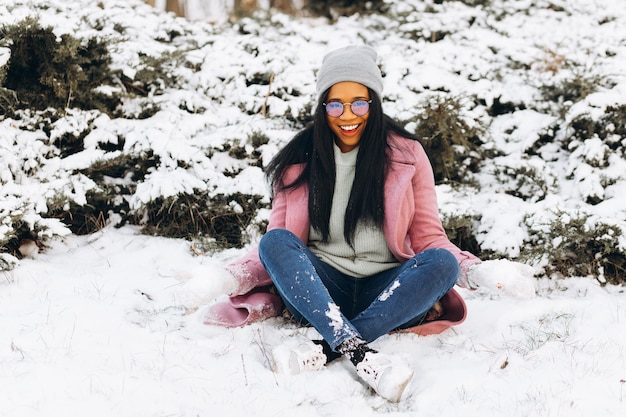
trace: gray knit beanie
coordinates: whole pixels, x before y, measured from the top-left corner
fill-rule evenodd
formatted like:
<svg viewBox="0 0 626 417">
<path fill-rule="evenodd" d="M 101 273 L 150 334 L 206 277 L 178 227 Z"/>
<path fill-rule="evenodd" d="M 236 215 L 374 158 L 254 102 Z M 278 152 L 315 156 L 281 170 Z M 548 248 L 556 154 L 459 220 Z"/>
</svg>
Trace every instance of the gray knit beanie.
<svg viewBox="0 0 626 417">
<path fill-rule="evenodd" d="M 353 45 L 334 50 L 325 55 L 323 59 L 322 64 L 317 76 L 317 83 L 316 87 L 318 99 L 322 99 L 321 95 L 329 88 L 333 85 L 339 82 L 350 81 L 360 83 L 371 89 L 382 99 L 383 82 L 381 72 L 376 63 L 377 55 L 376 51 L 368 46 L 359 46 Z"/>
</svg>

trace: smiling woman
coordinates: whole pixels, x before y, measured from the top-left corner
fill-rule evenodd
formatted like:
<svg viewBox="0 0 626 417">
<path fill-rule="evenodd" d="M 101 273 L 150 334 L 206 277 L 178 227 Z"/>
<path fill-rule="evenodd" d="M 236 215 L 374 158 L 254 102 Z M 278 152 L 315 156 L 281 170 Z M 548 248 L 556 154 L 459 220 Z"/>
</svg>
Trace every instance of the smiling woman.
<svg viewBox="0 0 626 417">
<path fill-rule="evenodd" d="M 205 323 L 234 326 L 280 314 L 283 306 L 297 323 L 314 326 L 321 336 L 320 340 L 302 342 L 294 349 L 276 347 L 273 358 L 278 369 L 292 373 L 319 369 L 331 361 L 344 356 L 354 365 L 357 375 L 380 395 L 390 401 L 400 401 L 414 371 L 401 359 L 374 350 L 368 344 L 391 331 L 410 331 L 422 334 L 435 333 L 463 321 L 466 307 L 453 287 L 457 281 L 467 283 L 467 270 L 481 261 L 470 253 L 462 251 L 448 240 L 439 218 L 432 168 L 424 150 L 416 138 L 383 112 L 381 102 L 383 82 L 375 50 L 366 46 L 349 46 L 330 52 L 324 57 L 317 79 L 317 105 L 312 124 L 297 134 L 274 158 L 265 169 L 274 191 L 268 231 L 260 241 L 258 249 L 227 267 L 233 278 L 223 286 L 231 294 L 230 302 L 212 305 L 205 316 Z M 272 285 L 276 290 L 266 294 L 258 289 Z"/>
</svg>

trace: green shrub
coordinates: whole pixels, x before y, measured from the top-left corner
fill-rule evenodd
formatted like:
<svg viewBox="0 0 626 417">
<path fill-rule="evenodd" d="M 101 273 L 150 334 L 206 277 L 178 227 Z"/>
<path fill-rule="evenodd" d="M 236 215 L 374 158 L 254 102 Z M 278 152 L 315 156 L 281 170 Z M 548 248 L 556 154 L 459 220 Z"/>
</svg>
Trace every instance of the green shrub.
<svg viewBox="0 0 626 417">
<path fill-rule="evenodd" d="M 94 233 L 107 225 L 111 214 L 116 214 L 120 216 L 123 223 L 129 221 L 130 210 L 128 200 L 135 190 L 137 182 L 143 180 L 146 173 L 159 164 L 159 159 L 151 151 L 141 156 L 134 156 L 122 154 L 114 158 L 97 161 L 88 168 L 80 170 L 79 173 L 92 180 L 97 184 L 97 188 L 86 192 L 86 204 L 80 205 L 65 196 L 58 196 L 48 201 L 48 212 L 45 216 L 58 219 L 68 226 L 72 233 L 79 235 Z M 118 144 L 109 144 L 112 150 L 123 147 L 123 140 Z"/>
<path fill-rule="evenodd" d="M 11 112 L 16 106 L 19 102 L 15 91 L 2 87 L 0 87 L 0 114 L 5 114 Z M 2 83 L 0 80 L 0 86 Z"/>
<path fill-rule="evenodd" d="M 540 110 L 546 110 L 551 112 L 562 118 L 566 115 L 572 105 L 583 100 L 589 95 L 597 91 L 603 87 L 612 88 L 611 82 L 604 76 L 582 71 L 574 68 L 571 76 L 565 79 L 553 78 L 557 81 L 541 85 L 539 89 L 544 98 L 534 106 L 540 107 Z M 565 66 L 571 66 L 574 64 L 569 64 Z M 555 69 L 556 72 L 561 69 Z"/>
<path fill-rule="evenodd" d="M 19 258 L 16 257 L 8 253 L 4 253 L 4 249 L 0 247 L 0 271 L 9 271 L 15 268 L 19 263 Z"/>
<path fill-rule="evenodd" d="M 164 53 L 157 57 L 149 55 L 140 55 L 141 64 L 138 68 L 132 80 L 125 76 L 122 76 L 121 80 L 129 96 L 150 97 L 161 95 L 169 87 L 174 87 L 178 86 L 178 78 L 169 69 L 184 64 L 181 60 L 184 51 L 176 51 L 172 53 Z"/>
<path fill-rule="evenodd" d="M 493 174 L 495 178 L 501 186 L 505 193 L 521 199 L 525 201 L 530 201 L 535 202 L 544 200 L 547 197 L 554 182 L 546 178 L 546 173 L 543 165 L 535 165 L 530 161 L 525 159 L 514 162 L 514 166 L 508 165 L 500 165 L 496 163 L 493 164 Z"/>
<path fill-rule="evenodd" d="M 415 120 L 416 124 L 415 134 L 422 140 L 431 162 L 437 183 L 448 181 L 463 183 L 471 183 L 471 173 L 477 172 L 482 158 L 480 147 L 482 143 L 481 137 L 486 134 L 486 128 L 480 120 L 472 120 L 470 125 L 463 116 L 462 112 L 464 106 L 459 98 L 444 96 L 438 96 L 426 101 Z"/>
<path fill-rule="evenodd" d="M 501 101 L 501 97 L 495 97 L 490 105 L 486 109 L 488 116 L 494 117 L 505 114 L 514 113 L 515 111 L 527 109 L 525 103 L 516 103 L 508 101 Z M 483 100 L 481 100 L 481 104 L 485 105 L 487 103 Z"/>
<path fill-rule="evenodd" d="M 622 139 L 626 137 L 626 104 L 615 106 L 607 106 L 604 111 L 603 115 L 597 119 L 592 118 L 590 114 L 582 114 L 574 118 L 570 124 L 572 133 L 569 137 L 570 141 L 564 143 L 564 147 L 568 148 L 572 140 L 583 140 L 598 136 L 611 150 L 621 152 L 621 155 L 625 155 L 626 147 Z"/>
<path fill-rule="evenodd" d="M 541 88 L 545 101 L 558 103 L 561 102 L 568 102 L 575 103 L 582 100 L 589 95 L 597 91 L 599 87 L 607 83 L 604 76 L 599 75 L 574 73 L 571 78 L 561 80 L 558 84 L 550 85 L 543 85 Z"/>
<path fill-rule="evenodd" d="M 473 232 L 473 224 L 474 219 L 472 216 L 465 214 L 443 218 L 443 225 L 449 240 L 462 250 L 470 252 L 480 257 L 481 255 L 481 248 Z"/>
<path fill-rule="evenodd" d="M 107 197 L 101 193 L 87 192 L 88 203 L 80 206 L 73 201 L 68 201 L 66 207 L 62 210 L 55 210 L 50 212 L 50 217 L 57 218 L 67 225 L 73 234 L 80 235 L 87 235 L 99 231 L 107 225 L 109 213 L 107 209 L 111 207 L 111 202 Z"/>
<path fill-rule="evenodd" d="M 67 199 L 59 199 L 51 203 L 47 217 L 58 219 L 69 228 L 72 233 L 78 235 L 87 235 L 98 231 L 105 227 L 109 221 L 109 214 L 114 213 L 125 214 L 129 211 L 127 202 L 114 193 L 120 190 L 112 190 L 110 186 L 104 189 L 87 191 L 85 196 L 87 201 L 85 204 L 79 205 L 75 201 Z M 124 201 L 120 205 L 118 201 Z"/>
<path fill-rule="evenodd" d="M 199 237 L 205 238 L 210 237 L 222 248 L 235 247 L 239 248 L 247 244 L 246 231 L 256 216 L 259 209 L 265 207 L 260 196 L 241 194 L 209 196 L 208 192 L 192 194 L 180 194 L 173 197 L 157 199 L 148 203 L 144 209 L 138 211 L 134 217 L 134 222 L 143 226 L 145 233 L 174 238 L 195 239 Z"/>
<path fill-rule="evenodd" d="M 453 1 L 457 1 L 464 4 L 468 6 L 486 6 L 490 5 L 491 1 L 492 0 L 434 0 L 435 5 L 436 4 L 441 4 L 445 1 L 449 2 Z"/>
<path fill-rule="evenodd" d="M 294 130 L 298 130 L 302 129 L 308 125 L 313 122 L 314 102 L 308 102 L 298 109 L 297 114 L 293 114 L 292 111 L 287 111 L 284 116 L 286 121 L 291 122 Z"/>
<path fill-rule="evenodd" d="M 333 19 L 337 16 L 348 16 L 356 13 L 373 12 L 383 12 L 386 8 L 384 0 L 309 0 L 305 6 L 305 9 L 310 13 L 314 15 L 327 17 Z"/>
<path fill-rule="evenodd" d="M 4 253 L 8 253 L 19 259 L 22 257 L 18 250 L 21 242 L 25 239 L 34 239 L 34 232 L 30 230 L 30 226 L 19 217 L 14 215 L 15 216 L 10 216 L 3 219 L 7 226 L 10 226 L 11 231 L 3 236 L 0 236 L 0 252 Z M 0 271 L 4 270 L 0 264 Z"/>
<path fill-rule="evenodd" d="M 0 208 L 0 224 L 3 228 L 3 232 L 0 236 L 0 271 L 11 269 L 18 264 L 14 262 L 24 257 L 20 250 L 21 245 L 27 241 L 31 241 L 40 249 L 47 247 L 47 243 L 50 239 L 65 236 L 70 232 L 63 225 L 55 220 L 45 219 L 38 215 L 33 213 L 32 207 L 27 204 L 10 201 L 7 207 Z"/>
<path fill-rule="evenodd" d="M 270 139 L 266 134 L 261 131 L 257 130 L 253 130 L 248 136 L 248 139 L 252 146 L 256 149 L 263 145 L 269 143 Z"/>
<path fill-rule="evenodd" d="M 520 258 L 543 262 L 545 266 L 545 272 L 549 275 L 556 274 L 564 277 L 577 276 L 591 276 L 595 278 L 601 283 L 626 284 L 626 253 L 619 249 L 619 238 L 625 233 L 618 226 L 594 219 L 583 213 L 570 213 L 562 211 L 554 214 L 554 217 L 541 223 L 537 223 L 532 219 L 527 219 L 531 238 L 522 251 Z"/>
<path fill-rule="evenodd" d="M 42 28 L 34 18 L 27 18 L 17 24 L 1 28 L 2 44 L 10 49 L 10 58 L 7 65 L 4 87 L 15 92 L 18 100 L 14 108 L 28 108 L 42 110 L 51 107 L 57 109 L 76 107 L 84 109 L 96 109 L 111 113 L 121 101 L 117 95 L 100 92 L 97 88 L 112 82 L 113 76 L 109 68 L 110 57 L 105 43 L 95 38 L 83 41 L 66 34 L 57 39 L 52 28 Z"/>
</svg>

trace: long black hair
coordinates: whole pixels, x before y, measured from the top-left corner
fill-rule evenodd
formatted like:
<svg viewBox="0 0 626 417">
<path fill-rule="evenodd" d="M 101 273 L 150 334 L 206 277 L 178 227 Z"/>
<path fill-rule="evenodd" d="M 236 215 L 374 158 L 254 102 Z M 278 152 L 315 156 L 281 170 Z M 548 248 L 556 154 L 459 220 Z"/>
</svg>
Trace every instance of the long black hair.
<svg viewBox="0 0 626 417">
<path fill-rule="evenodd" d="M 284 190 L 307 184 L 309 188 L 308 207 L 311 226 L 322 235 L 323 241 L 329 241 L 329 223 L 334 192 L 336 172 L 333 144 L 337 138 L 328 125 L 323 103 L 328 96 L 329 89 L 322 96 L 317 105 L 312 123 L 296 134 L 292 140 L 274 156 L 266 168 L 266 176 L 273 190 Z M 368 120 L 359 143 L 354 180 L 344 218 L 344 239 L 352 246 L 357 224 L 362 221 L 382 228 L 384 217 L 384 184 L 388 166 L 387 150 L 388 146 L 387 139 L 391 132 L 412 140 L 419 140 L 390 117 L 383 113 L 380 99 L 374 91 L 368 88 L 371 101 Z M 304 169 L 297 179 L 289 183 L 284 182 L 283 173 L 292 164 L 304 164 Z"/>
</svg>

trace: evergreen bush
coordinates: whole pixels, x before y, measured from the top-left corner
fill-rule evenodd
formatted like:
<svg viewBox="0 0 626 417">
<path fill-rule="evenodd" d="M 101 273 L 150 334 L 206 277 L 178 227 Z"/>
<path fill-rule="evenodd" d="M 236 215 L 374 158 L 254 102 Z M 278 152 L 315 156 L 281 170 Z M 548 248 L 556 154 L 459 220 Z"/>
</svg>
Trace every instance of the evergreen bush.
<svg viewBox="0 0 626 417">
<path fill-rule="evenodd" d="M 449 240 L 462 250 L 467 251 L 480 256 L 482 252 L 479 244 L 475 236 L 473 228 L 474 217 L 468 214 L 462 214 L 455 216 L 449 216 L 441 220 Z"/>
<path fill-rule="evenodd" d="M 506 193 L 526 201 L 536 202 L 544 200 L 548 195 L 551 189 L 554 184 L 554 180 L 551 181 L 546 175 L 544 163 L 533 163 L 538 161 L 524 159 L 519 161 L 513 166 L 509 165 L 503 166 L 494 163 L 493 173 L 498 182 Z"/>
<path fill-rule="evenodd" d="M 106 225 L 111 214 L 120 215 L 121 221 L 120 226 L 128 222 L 133 222 L 131 212 L 128 201 L 135 190 L 137 182 L 142 181 L 148 172 L 160 164 L 159 158 L 150 152 L 140 155 L 134 155 L 123 154 L 111 159 L 97 161 L 89 167 L 79 171 L 97 184 L 97 189 L 86 192 L 87 204 L 79 205 L 65 198 L 51 201 L 49 212 L 50 217 L 58 218 L 69 227 L 73 234 L 88 234 L 98 231 Z M 123 146 L 123 141 L 117 147 Z"/>
<path fill-rule="evenodd" d="M 10 215 L 2 210 L 0 213 L 2 215 L 4 226 L 10 228 L 10 232 L 0 236 L 0 252 L 4 253 L 8 253 L 17 258 L 21 258 L 19 251 L 20 242 L 24 239 L 29 239 L 33 238 L 33 233 L 30 229 L 29 225 L 18 215 L 14 213 Z M 0 266 L 0 271 L 4 270 L 1 264 Z"/>
<path fill-rule="evenodd" d="M 531 235 L 530 240 L 522 251 L 520 258 L 532 260 L 544 265 L 545 272 L 549 275 L 566 276 L 591 276 L 595 278 L 602 284 L 610 283 L 615 284 L 626 284 L 626 255 L 623 250 L 619 250 L 619 241 L 624 232 L 617 225 L 604 222 L 582 212 L 575 212 L 559 211 L 543 221 L 539 222 L 530 218 L 526 219 Z"/>
<path fill-rule="evenodd" d="M 445 2 L 457 1 L 461 3 L 465 4 L 469 6 L 486 6 L 490 5 L 491 1 L 492 0 L 433 0 L 435 4 L 441 4 Z"/>
<path fill-rule="evenodd" d="M 626 145 L 622 139 L 626 136 L 626 105 L 610 105 L 605 108 L 603 113 L 600 117 L 595 118 L 588 114 L 581 114 L 574 118 L 570 124 L 572 133 L 569 137 L 569 141 L 564 143 L 564 146 L 569 148 L 571 141 L 576 140 L 583 140 L 591 138 L 595 136 L 599 138 L 610 147 L 611 151 L 617 151 L 623 158 L 626 153 Z"/>
<path fill-rule="evenodd" d="M 48 108 L 63 109 L 71 107 L 86 109 L 97 109 L 110 113 L 117 107 L 120 101 L 119 94 L 104 93 L 98 89 L 104 85 L 114 85 L 114 77 L 109 68 L 110 58 L 105 42 L 94 38 L 83 41 L 64 33 L 59 40 L 51 28 L 42 28 L 36 19 L 29 17 L 13 25 L 1 28 L 2 45 L 7 47 L 11 50 L 3 88 L 13 91 L 18 99 L 14 106 L 8 106 L 4 112 L 26 108 L 41 110 Z M 7 103 L 5 92 L 2 102 Z"/>
<path fill-rule="evenodd" d="M 481 138 L 486 134 L 487 130 L 481 121 L 477 119 L 471 120 L 471 124 L 462 113 L 464 106 L 460 98 L 448 96 L 435 96 L 434 98 L 426 100 L 415 119 L 416 126 L 415 133 L 417 137 L 421 138 L 433 166 L 436 182 L 441 183 L 447 181 L 467 184 L 472 182 L 470 173 L 477 172 L 482 157 L 480 146 L 483 142 Z"/>
<path fill-rule="evenodd" d="M 49 217 L 58 219 L 69 228 L 72 233 L 78 235 L 87 235 L 98 231 L 105 227 L 109 222 L 109 218 L 112 213 L 117 213 L 123 216 L 129 211 L 127 203 L 116 204 L 120 199 L 115 197 L 117 191 L 117 195 L 121 194 L 118 190 L 112 190 L 110 186 L 103 189 L 91 190 L 86 193 L 87 204 L 78 204 L 74 201 L 65 197 L 50 202 Z"/>
<path fill-rule="evenodd" d="M 181 194 L 167 198 L 160 198 L 148 203 L 145 208 L 136 212 L 132 222 L 143 226 L 145 233 L 175 238 L 193 239 L 211 237 L 222 249 L 233 247 L 241 248 L 247 243 L 246 232 L 260 209 L 266 207 L 261 196 L 241 194 L 210 196 L 208 192 L 199 192 L 195 194 Z"/>
<path fill-rule="evenodd" d="M 309 0 L 305 7 L 312 15 L 323 16 L 333 19 L 339 16 L 348 16 L 356 13 L 371 12 L 383 12 L 386 8 L 384 0 Z"/>
<path fill-rule="evenodd" d="M 540 101 L 539 106 L 543 106 L 554 113 L 561 118 L 564 118 L 571 106 L 575 103 L 582 101 L 589 95 L 604 87 L 611 88 L 611 81 L 605 76 L 592 73 L 592 72 L 574 68 L 574 64 L 567 62 L 562 65 L 566 68 L 572 66 L 572 70 L 569 76 L 563 79 L 557 78 L 540 86 L 539 89 L 544 99 Z"/>
<path fill-rule="evenodd" d="M 19 102 L 15 91 L 2 87 L 0 87 L 0 115 L 9 113 L 13 111 L 18 103 Z M 0 78 L 0 85 L 3 84 Z"/>
</svg>

